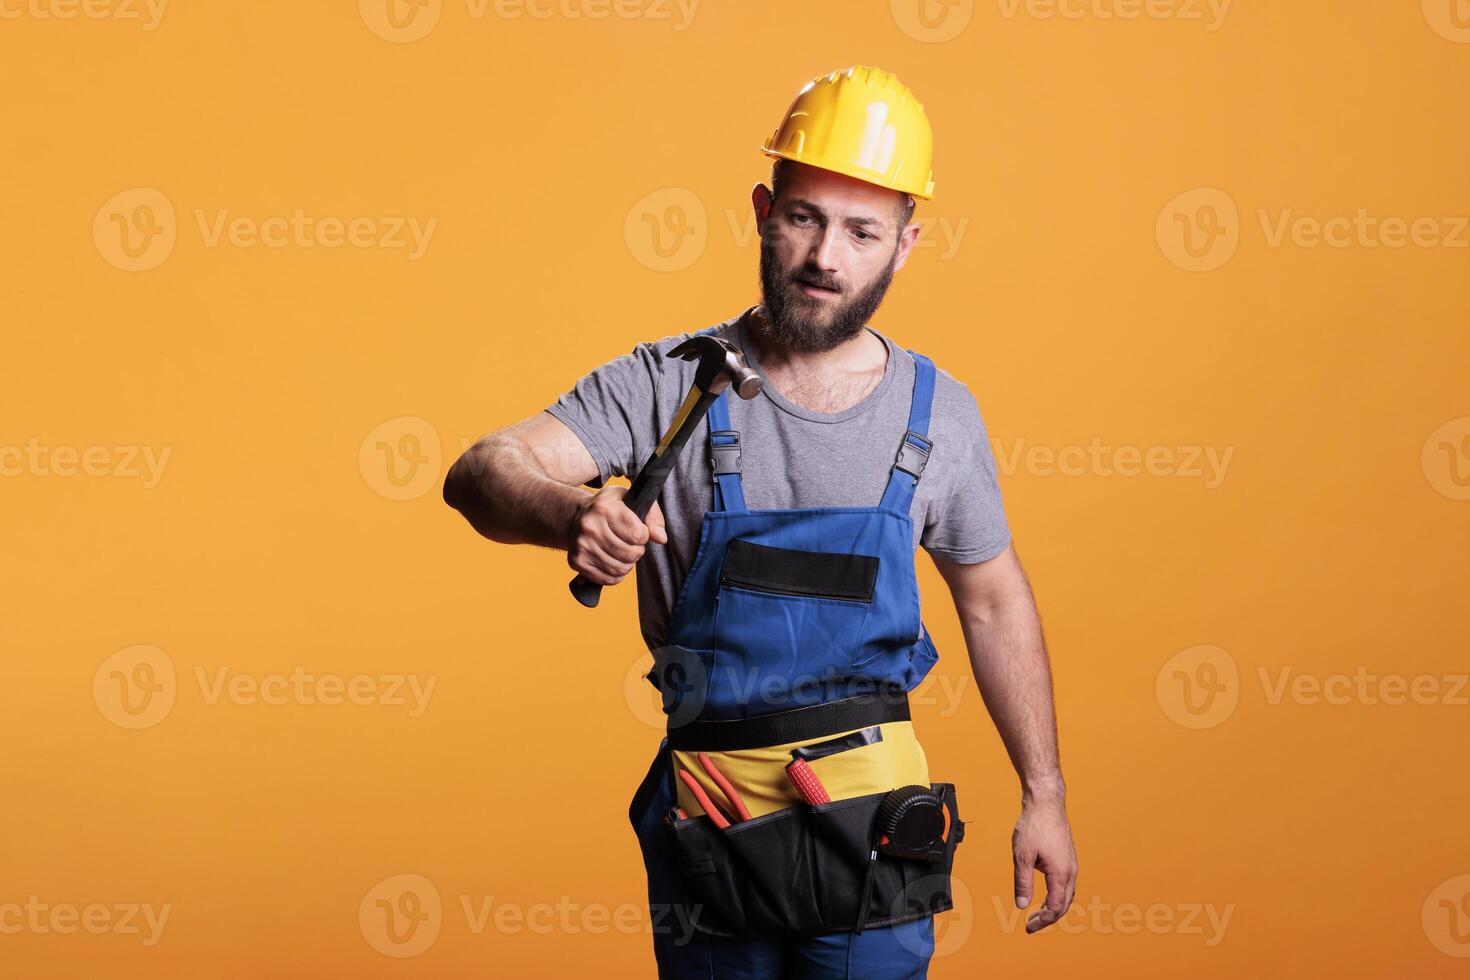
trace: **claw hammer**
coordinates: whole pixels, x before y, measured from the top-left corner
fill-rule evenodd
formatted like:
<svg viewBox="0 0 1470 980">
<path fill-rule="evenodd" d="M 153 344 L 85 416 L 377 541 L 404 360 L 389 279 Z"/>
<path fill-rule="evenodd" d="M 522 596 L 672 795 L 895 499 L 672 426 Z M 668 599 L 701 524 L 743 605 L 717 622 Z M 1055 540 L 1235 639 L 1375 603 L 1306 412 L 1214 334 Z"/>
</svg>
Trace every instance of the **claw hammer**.
<svg viewBox="0 0 1470 980">
<path fill-rule="evenodd" d="M 716 397 L 731 386 L 742 399 L 754 398 L 760 391 L 762 382 L 759 375 L 746 364 L 738 348 L 729 342 L 709 335 L 695 335 L 672 349 L 667 356 L 699 362 L 693 383 L 670 425 L 645 463 L 633 479 L 623 502 L 641 521 L 651 509 L 681 450 Z M 583 605 L 590 608 L 599 605 L 602 586 L 579 574 L 570 583 L 570 592 Z"/>
</svg>

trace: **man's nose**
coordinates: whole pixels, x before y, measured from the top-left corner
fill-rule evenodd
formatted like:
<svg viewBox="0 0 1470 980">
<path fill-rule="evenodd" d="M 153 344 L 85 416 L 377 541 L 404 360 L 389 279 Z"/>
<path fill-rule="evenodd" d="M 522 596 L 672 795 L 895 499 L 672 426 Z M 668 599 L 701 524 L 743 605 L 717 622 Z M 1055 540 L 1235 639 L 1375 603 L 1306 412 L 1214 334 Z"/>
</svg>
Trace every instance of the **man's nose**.
<svg viewBox="0 0 1470 980">
<path fill-rule="evenodd" d="M 837 272 L 837 259 L 840 253 L 841 242 L 839 229 L 829 224 L 821 232 L 812 246 L 808 258 L 808 263 L 820 269 L 825 275 Z"/>
</svg>

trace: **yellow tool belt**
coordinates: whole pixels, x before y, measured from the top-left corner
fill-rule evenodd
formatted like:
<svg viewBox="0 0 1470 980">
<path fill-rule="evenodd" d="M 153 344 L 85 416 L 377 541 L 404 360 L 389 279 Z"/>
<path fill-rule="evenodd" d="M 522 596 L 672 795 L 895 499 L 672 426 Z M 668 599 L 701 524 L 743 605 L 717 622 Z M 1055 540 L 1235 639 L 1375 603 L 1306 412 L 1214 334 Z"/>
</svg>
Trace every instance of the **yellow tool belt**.
<svg viewBox="0 0 1470 980">
<path fill-rule="evenodd" d="M 786 771 L 794 749 L 825 742 L 872 727 L 879 729 L 879 739 L 808 761 L 833 801 L 882 792 L 906 785 L 930 785 L 928 762 L 910 721 L 895 721 L 766 747 L 704 753 L 718 770 L 726 777 L 743 798 L 752 818 L 800 803 L 800 798 Z M 721 790 L 697 760 L 697 751 L 675 749 L 670 752 L 673 767 L 690 773 L 716 803 L 724 798 Z M 682 779 L 676 779 L 677 803 L 690 818 L 705 812 Z"/>
</svg>

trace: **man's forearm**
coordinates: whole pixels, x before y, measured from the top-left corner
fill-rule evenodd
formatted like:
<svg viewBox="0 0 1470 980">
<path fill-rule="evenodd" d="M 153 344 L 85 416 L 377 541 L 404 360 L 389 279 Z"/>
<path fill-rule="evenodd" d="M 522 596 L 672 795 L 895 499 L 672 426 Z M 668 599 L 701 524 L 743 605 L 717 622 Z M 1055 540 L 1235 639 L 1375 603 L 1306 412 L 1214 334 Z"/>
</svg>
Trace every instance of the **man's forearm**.
<svg viewBox="0 0 1470 980">
<path fill-rule="evenodd" d="M 1059 761 L 1050 666 L 1035 603 L 1028 590 L 1008 597 L 988 610 L 965 617 L 961 623 L 975 674 L 987 707 L 1021 781 L 1023 796 L 1028 799 L 1060 798 L 1065 794 Z"/>
<path fill-rule="evenodd" d="M 462 455 L 451 468 L 444 483 L 444 500 L 467 519 L 479 534 L 494 541 L 510 544 L 527 543 L 562 549 L 568 548 L 568 531 L 580 505 L 588 498 L 588 492 L 550 478 L 523 441 L 512 434 L 501 433 L 483 438 Z"/>
</svg>

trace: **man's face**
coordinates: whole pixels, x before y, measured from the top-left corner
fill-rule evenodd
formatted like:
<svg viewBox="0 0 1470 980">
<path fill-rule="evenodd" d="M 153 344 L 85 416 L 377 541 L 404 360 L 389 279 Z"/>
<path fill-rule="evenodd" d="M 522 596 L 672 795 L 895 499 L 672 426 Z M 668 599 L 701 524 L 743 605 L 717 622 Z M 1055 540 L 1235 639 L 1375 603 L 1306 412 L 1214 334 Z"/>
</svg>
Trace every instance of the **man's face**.
<svg viewBox="0 0 1470 980">
<path fill-rule="evenodd" d="M 778 198 L 772 202 L 768 188 L 758 184 L 753 197 L 762 233 L 760 264 L 763 316 L 776 340 L 792 351 L 817 352 L 829 350 L 859 333 L 881 303 L 895 272 L 902 266 L 919 230 L 917 224 L 899 228 L 902 194 L 835 173 L 792 162 L 783 163 Z"/>
</svg>

